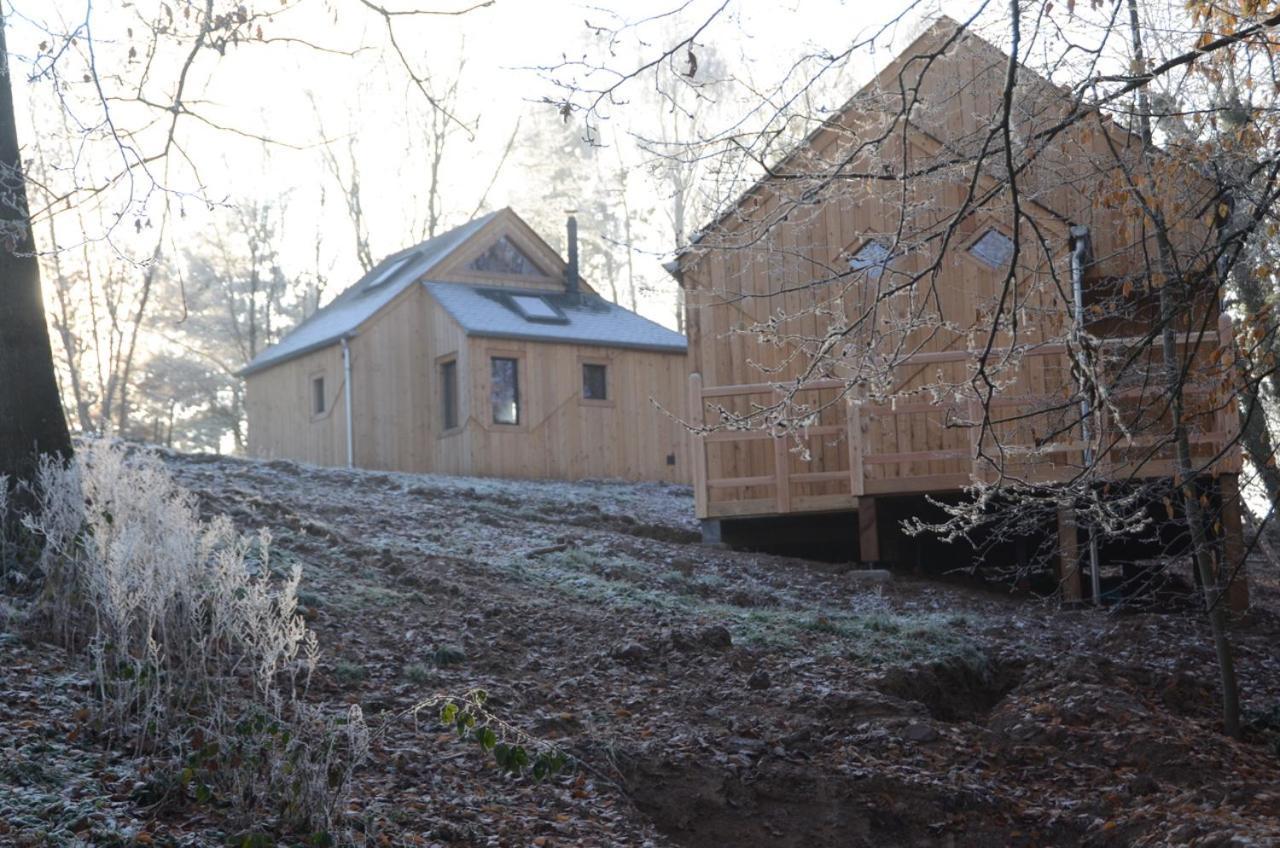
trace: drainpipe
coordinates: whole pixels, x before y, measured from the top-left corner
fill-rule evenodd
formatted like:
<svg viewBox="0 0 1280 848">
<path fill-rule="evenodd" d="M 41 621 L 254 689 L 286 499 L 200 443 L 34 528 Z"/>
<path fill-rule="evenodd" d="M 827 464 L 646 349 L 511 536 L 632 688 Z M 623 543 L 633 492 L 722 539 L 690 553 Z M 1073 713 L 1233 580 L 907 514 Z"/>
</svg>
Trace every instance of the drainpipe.
<svg viewBox="0 0 1280 848">
<path fill-rule="evenodd" d="M 1078 340 L 1084 332 L 1083 279 L 1086 267 L 1089 261 L 1090 239 L 1088 227 L 1074 226 L 1069 230 L 1072 241 L 1071 268 L 1074 308 L 1074 332 Z M 1084 465 L 1089 469 L 1094 464 L 1094 453 L 1091 441 L 1091 404 L 1087 392 L 1082 391 L 1080 403 L 1081 433 L 1084 444 Z M 1101 604 L 1100 568 L 1097 536 L 1089 529 L 1090 582 L 1092 599 L 1095 606 Z M 1077 343 L 1079 369 L 1083 375 L 1086 364 L 1082 347 Z"/>
<path fill-rule="evenodd" d="M 343 361 L 344 379 L 344 396 L 346 440 L 347 468 L 354 468 L 354 447 L 352 423 L 352 377 L 351 362 L 348 338 L 344 336 L 341 340 Z"/>
</svg>

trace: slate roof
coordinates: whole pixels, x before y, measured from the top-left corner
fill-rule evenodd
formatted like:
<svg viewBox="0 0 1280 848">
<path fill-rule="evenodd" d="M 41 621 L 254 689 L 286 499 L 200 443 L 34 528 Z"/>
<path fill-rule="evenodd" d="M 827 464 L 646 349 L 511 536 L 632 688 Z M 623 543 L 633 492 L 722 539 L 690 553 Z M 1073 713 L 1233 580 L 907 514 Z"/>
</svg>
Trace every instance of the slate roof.
<svg viewBox="0 0 1280 848">
<path fill-rule="evenodd" d="M 686 351 L 685 337 L 588 292 L 575 296 L 556 291 L 485 287 L 458 283 L 424 282 L 428 291 L 470 336 L 576 343 L 673 352 Z M 392 254 L 274 345 L 259 353 L 239 374 L 247 376 L 355 335 L 356 329 L 407 288 L 428 276 L 430 272 L 499 213 L 495 211 L 411 248 Z M 511 296 L 541 297 L 555 313 L 555 317 L 529 315 Z"/>
<path fill-rule="evenodd" d="M 396 296 L 422 277 L 499 213 L 495 212 L 478 218 L 417 245 L 390 255 L 333 300 L 304 321 L 276 344 L 260 352 L 239 374 L 245 376 L 332 344 L 352 335 L 358 327 Z"/>
<path fill-rule="evenodd" d="M 424 285 L 430 294 L 463 329 L 468 336 L 583 344 L 682 353 L 688 348 L 685 337 L 635 313 L 594 294 L 584 293 L 573 295 L 560 291 L 487 287 L 466 284 L 425 281 Z M 531 319 L 522 314 L 512 297 L 540 297 L 558 314 L 557 319 Z"/>
</svg>

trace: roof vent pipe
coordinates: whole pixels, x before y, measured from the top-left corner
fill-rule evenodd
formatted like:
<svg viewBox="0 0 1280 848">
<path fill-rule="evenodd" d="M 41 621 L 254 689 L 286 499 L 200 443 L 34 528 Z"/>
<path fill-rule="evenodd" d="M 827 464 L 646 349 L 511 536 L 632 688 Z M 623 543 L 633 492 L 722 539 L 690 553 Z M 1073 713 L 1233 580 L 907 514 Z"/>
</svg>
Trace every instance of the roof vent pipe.
<svg viewBox="0 0 1280 848">
<path fill-rule="evenodd" d="M 575 216 L 570 215 L 567 220 L 568 263 L 565 272 L 565 289 L 567 294 L 576 297 L 579 293 L 579 269 L 577 223 Z"/>
</svg>

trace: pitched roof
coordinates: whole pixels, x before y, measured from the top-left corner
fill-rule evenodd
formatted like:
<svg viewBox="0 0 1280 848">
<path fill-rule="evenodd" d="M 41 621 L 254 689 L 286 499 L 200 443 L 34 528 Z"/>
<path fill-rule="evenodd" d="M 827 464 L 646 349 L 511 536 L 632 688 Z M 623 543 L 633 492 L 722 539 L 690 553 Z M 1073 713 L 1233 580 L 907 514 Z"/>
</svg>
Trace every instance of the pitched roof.
<svg viewBox="0 0 1280 848">
<path fill-rule="evenodd" d="M 469 336 L 583 344 L 682 353 L 687 349 L 686 337 L 591 293 L 572 294 L 543 290 L 483 287 L 466 284 L 425 281 L 429 293 Z M 548 309 L 520 298 L 540 299 Z"/>
<path fill-rule="evenodd" d="M 493 212 L 387 257 L 332 301 L 305 320 L 276 344 L 260 352 L 239 374 L 245 376 L 332 344 L 353 334 L 358 327 L 399 294 L 441 262 L 499 213 Z"/>
</svg>

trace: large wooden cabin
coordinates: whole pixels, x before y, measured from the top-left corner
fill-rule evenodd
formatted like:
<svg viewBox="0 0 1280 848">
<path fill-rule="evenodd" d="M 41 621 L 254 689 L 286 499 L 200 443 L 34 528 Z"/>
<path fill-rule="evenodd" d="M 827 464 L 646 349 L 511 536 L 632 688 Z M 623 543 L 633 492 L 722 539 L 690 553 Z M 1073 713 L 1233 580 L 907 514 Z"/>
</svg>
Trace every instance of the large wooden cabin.
<svg viewBox="0 0 1280 848">
<path fill-rule="evenodd" d="M 1006 449 L 1036 446 L 1000 469 L 1026 482 L 1060 480 L 1081 472 L 1085 446 L 1078 423 L 1058 433 L 1053 419 L 1076 388 L 1067 338 L 1076 314 L 1071 282 L 1072 251 L 1084 238 L 1089 251 L 1081 305 L 1089 333 L 1103 341 L 1098 359 L 1125 363 L 1134 385 L 1114 386 L 1113 404 L 1088 416 L 1107 471 L 1117 481 L 1173 477 L 1173 452 L 1159 426 L 1161 382 L 1142 383 L 1135 360 L 1158 372 L 1162 357 L 1149 332 L 1153 288 L 1140 278 L 1151 240 L 1117 200 L 1126 170 L 1139 162 L 1143 150 L 1134 137 L 1098 114 L 1058 134 L 1019 175 L 1021 217 L 1013 215 L 997 161 L 973 173 L 974 152 L 989 135 L 1010 59 L 1003 52 L 944 20 L 925 31 L 847 104 L 697 236 L 672 269 L 686 292 L 690 371 L 689 410 L 707 434 L 694 438 L 693 476 L 697 515 L 712 526 L 744 519 L 857 511 L 862 560 L 882 560 L 877 502 L 885 496 L 957 493 L 998 471 L 980 455 L 997 441 Z M 1212 293 L 1180 325 L 1179 351 L 1206 380 L 1191 426 L 1194 455 L 1221 483 L 1228 543 L 1239 547 L 1237 422 L 1232 402 L 1221 399 L 1222 373 L 1209 368 L 1229 342 L 1230 326 Z M 1014 132 L 1026 139 L 1073 108 L 1070 97 L 1023 69 L 1017 91 Z M 746 426 L 748 421 L 799 385 L 792 401 L 814 410 L 810 419 L 778 436 L 778 428 Z M 1078 539 L 1069 507 L 1059 514 L 1062 591 L 1079 598 Z M 1000 383 L 991 408 L 1005 414 L 986 426 L 956 426 L 983 418 L 970 381 L 983 353 Z M 982 317 L 997 313 L 1017 237 L 1015 270 L 1020 325 L 984 334 Z M 1193 175 L 1161 190 L 1174 210 L 1203 204 L 1212 191 Z M 808 371 L 834 323 L 851 328 L 822 374 Z M 1186 246 L 1211 241 L 1213 229 L 1189 214 L 1176 233 Z M 868 386 L 870 361 L 888 362 L 889 385 Z M 951 220 L 972 191 L 983 198 L 962 221 Z M 884 291 L 913 274 L 926 275 L 890 297 Z M 902 119 L 904 98 L 915 104 Z M 936 173 L 929 181 L 904 176 Z"/>
<path fill-rule="evenodd" d="M 573 227 L 568 264 L 513 211 L 505 208 L 390 256 L 245 368 L 250 455 L 321 464 L 404 471 L 527 478 L 608 478 L 686 482 L 689 478 L 687 437 L 679 420 L 686 395 L 685 338 L 601 297 L 577 276 Z"/>
</svg>

